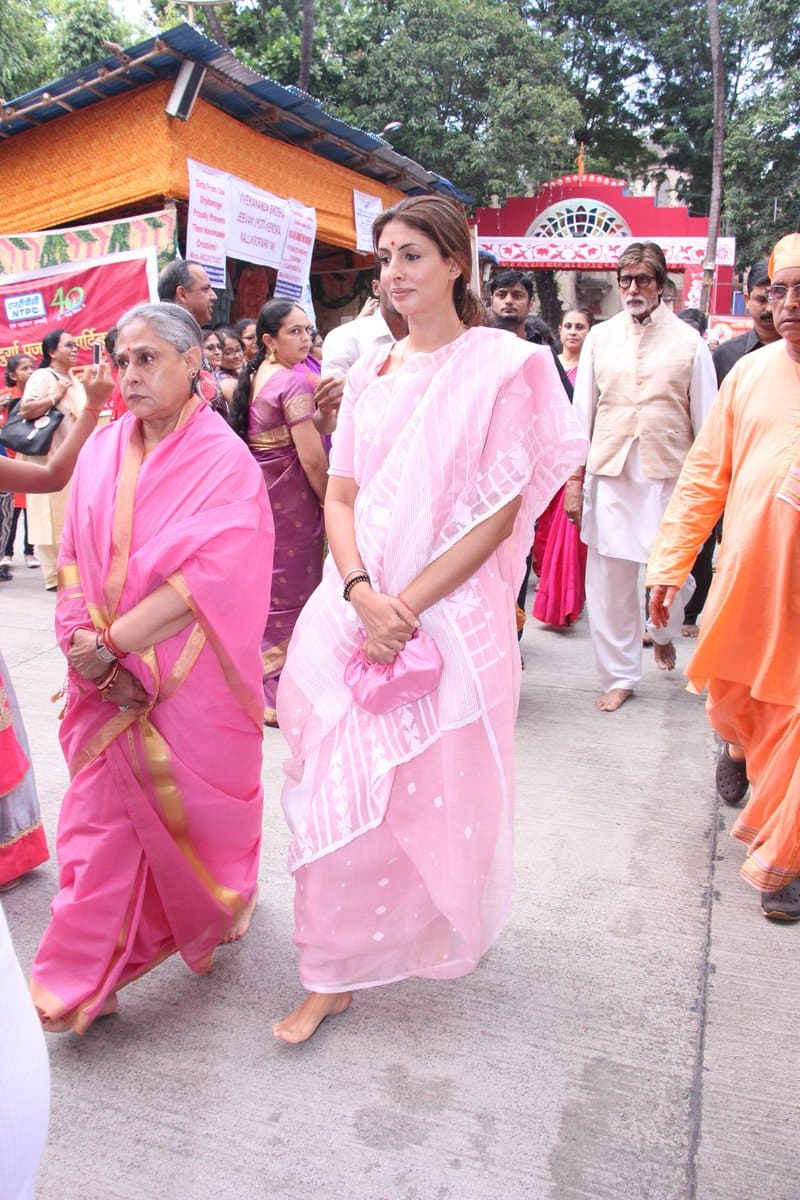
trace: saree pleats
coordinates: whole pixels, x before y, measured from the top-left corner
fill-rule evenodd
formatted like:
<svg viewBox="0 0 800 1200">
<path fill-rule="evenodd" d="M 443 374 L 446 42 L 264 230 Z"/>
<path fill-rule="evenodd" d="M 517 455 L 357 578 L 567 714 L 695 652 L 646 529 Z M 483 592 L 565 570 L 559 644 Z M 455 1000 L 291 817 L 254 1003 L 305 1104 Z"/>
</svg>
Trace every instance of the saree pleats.
<svg viewBox="0 0 800 1200">
<path fill-rule="evenodd" d="M 732 835 L 747 845 L 747 855 L 740 869 L 743 878 L 761 891 L 775 891 L 800 875 L 800 711 L 788 706 L 768 703 L 754 699 L 746 685 L 711 679 L 708 684 L 707 710 L 711 724 L 724 740 L 741 745 L 744 749 L 751 789 L 750 798 L 732 828 Z"/>
</svg>

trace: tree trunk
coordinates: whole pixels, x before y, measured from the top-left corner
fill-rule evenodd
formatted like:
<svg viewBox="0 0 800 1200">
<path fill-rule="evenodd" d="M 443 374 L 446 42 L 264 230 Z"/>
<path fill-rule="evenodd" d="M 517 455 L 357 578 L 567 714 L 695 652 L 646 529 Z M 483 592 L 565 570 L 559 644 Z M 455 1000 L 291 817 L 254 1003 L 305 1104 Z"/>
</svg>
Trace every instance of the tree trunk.
<svg viewBox="0 0 800 1200">
<path fill-rule="evenodd" d="M 558 329 L 562 315 L 562 309 L 555 277 L 555 272 L 551 270 L 537 270 L 533 274 L 537 296 L 539 300 L 541 316 L 554 332 Z"/>
<path fill-rule="evenodd" d="M 725 80 L 720 28 L 718 0 L 707 0 L 707 7 L 712 65 L 713 93 L 713 137 L 711 190 L 708 233 L 704 265 L 700 307 L 704 314 L 708 314 L 715 273 L 717 240 L 720 222 L 723 179 L 724 147 L 724 114 Z"/>
<path fill-rule="evenodd" d="M 300 89 L 307 92 L 309 88 L 310 73 L 313 50 L 313 36 L 315 19 L 314 0 L 303 0 L 302 9 L 302 28 L 299 75 L 297 85 Z"/>
<path fill-rule="evenodd" d="M 204 13 L 208 26 L 213 38 L 224 48 L 230 50 L 230 45 L 225 35 L 223 28 L 213 5 L 206 7 Z"/>
</svg>

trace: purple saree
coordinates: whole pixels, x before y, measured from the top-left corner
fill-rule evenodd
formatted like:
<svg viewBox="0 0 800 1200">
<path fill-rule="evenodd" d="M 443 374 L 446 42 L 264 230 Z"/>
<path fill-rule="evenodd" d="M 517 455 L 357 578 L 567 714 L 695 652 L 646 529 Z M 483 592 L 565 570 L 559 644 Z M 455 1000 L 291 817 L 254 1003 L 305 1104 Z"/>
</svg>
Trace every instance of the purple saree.
<svg viewBox="0 0 800 1200">
<path fill-rule="evenodd" d="M 270 376 L 251 404 L 247 443 L 262 471 L 272 509 L 275 531 L 275 542 L 269 615 L 262 640 L 263 679 L 265 704 L 264 721 L 276 725 L 276 692 L 289 641 L 302 608 L 322 578 L 323 520 L 319 501 L 304 472 L 290 433 L 291 426 L 314 417 L 316 409 L 313 393 L 314 383 L 307 373 L 281 369 Z"/>
</svg>

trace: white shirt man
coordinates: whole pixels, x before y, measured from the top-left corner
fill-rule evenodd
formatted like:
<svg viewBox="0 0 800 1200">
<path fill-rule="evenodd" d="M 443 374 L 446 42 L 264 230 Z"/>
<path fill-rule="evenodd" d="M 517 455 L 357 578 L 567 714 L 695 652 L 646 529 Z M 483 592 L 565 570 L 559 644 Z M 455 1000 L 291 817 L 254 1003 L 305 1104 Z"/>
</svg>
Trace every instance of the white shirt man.
<svg viewBox="0 0 800 1200">
<path fill-rule="evenodd" d="M 588 547 L 586 582 L 587 609 L 598 676 L 603 693 L 596 702 L 600 711 L 614 711 L 629 698 L 641 678 L 643 599 L 639 578 L 687 452 L 716 396 L 716 379 L 710 353 L 700 336 L 660 302 L 667 273 L 663 251 L 654 243 L 634 243 L 623 252 L 617 269 L 624 311 L 590 331 L 583 348 L 574 390 L 574 407 L 591 442 L 584 483 L 582 515 L 579 479 L 569 482 L 564 506 L 571 519 L 581 520 L 582 536 Z M 685 606 L 695 587 L 691 576 L 672 608 L 670 624 L 664 629 L 651 629 L 657 665 L 664 671 L 675 668 L 674 638 L 680 630 Z"/>
<path fill-rule="evenodd" d="M 356 360 L 374 347 L 385 344 L 388 348 L 393 342 L 407 336 L 407 323 L 393 307 L 375 280 L 373 287 L 378 289 L 375 299 L 376 307 L 372 313 L 357 318 L 333 329 L 326 336 L 323 343 L 322 375 L 344 376 Z"/>
<path fill-rule="evenodd" d="M 359 317 L 333 329 L 326 335 L 323 343 L 322 374 L 344 376 L 356 360 L 377 345 L 385 344 L 389 347 L 395 339 L 379 308 L 372 315 Z"/>
</svg>

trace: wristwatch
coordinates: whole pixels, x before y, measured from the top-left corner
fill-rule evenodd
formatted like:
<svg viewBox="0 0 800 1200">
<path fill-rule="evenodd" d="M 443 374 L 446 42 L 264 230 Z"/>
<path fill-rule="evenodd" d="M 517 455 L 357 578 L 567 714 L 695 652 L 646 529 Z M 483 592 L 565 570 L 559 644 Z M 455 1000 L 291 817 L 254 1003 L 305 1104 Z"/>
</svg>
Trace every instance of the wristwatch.
<svg viewBox="0 0 800 1200">
<path fill-rule="evenodd" d="M 108 649 L 102 641 L 99 632 L 96 637 L 95 647 L 97 656 L 103 664 L 112 665 L 118 661 L 116 657 Z"/>
</svg>

